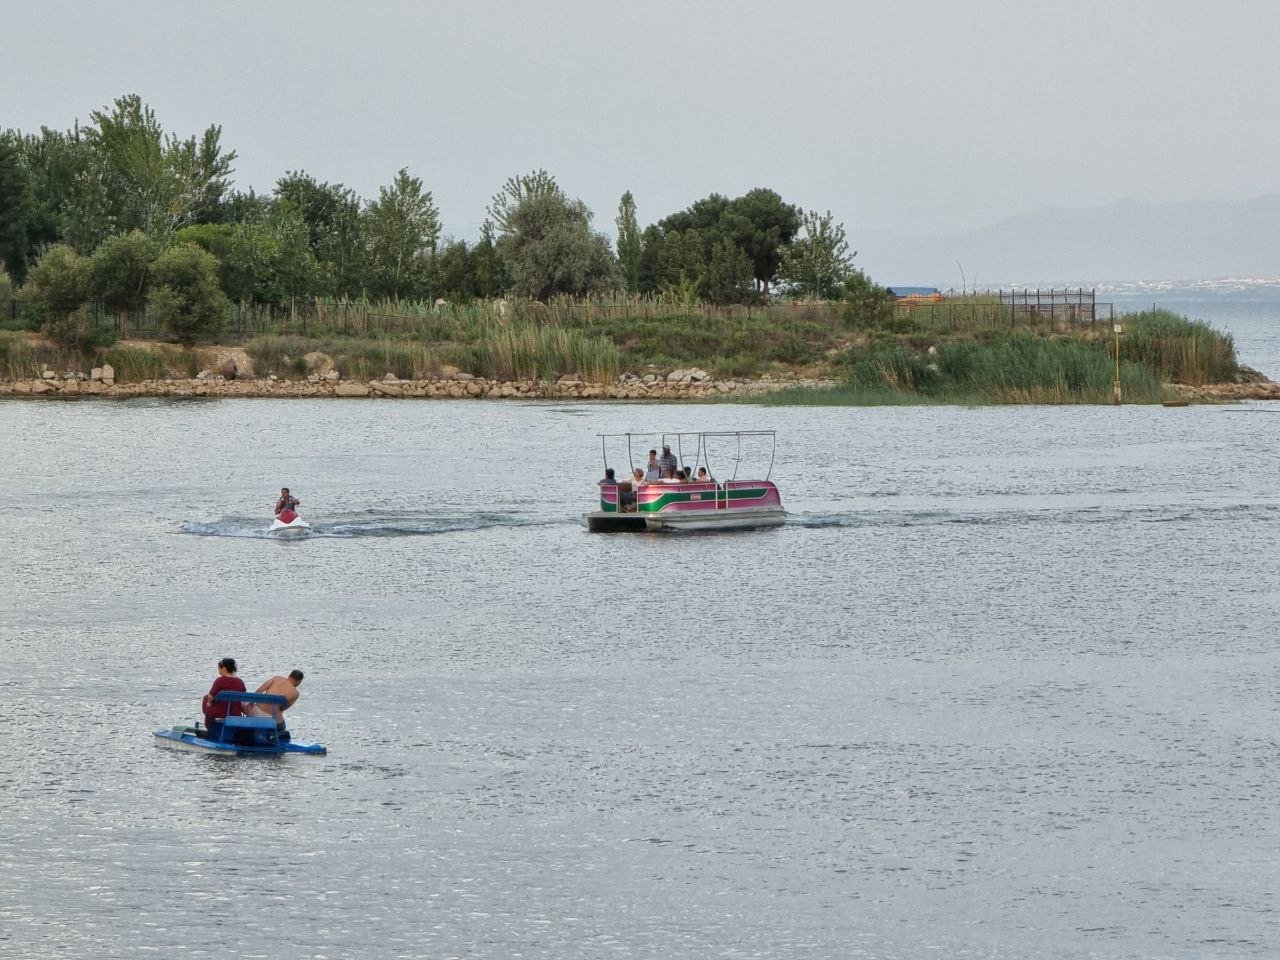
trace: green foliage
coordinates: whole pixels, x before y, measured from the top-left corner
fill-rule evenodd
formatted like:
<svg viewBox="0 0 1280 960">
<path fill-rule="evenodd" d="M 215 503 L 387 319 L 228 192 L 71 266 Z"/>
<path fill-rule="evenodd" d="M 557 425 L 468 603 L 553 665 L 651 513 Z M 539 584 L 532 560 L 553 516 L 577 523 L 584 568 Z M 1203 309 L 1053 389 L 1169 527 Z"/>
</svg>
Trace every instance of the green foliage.
<svg viewBox="0 0 1280 960">
<path fill-rule="evenodd" d="M 138 230 L 130 233 L 110 237 L 103 241 L 89 258 L 90 294 L 111 310 L 118 312 L 129 312 L 138 310 L 145 304 L 151 265 L 159 252 L 158 243 Z"/>
<path fill-rule="evenodd" d="M 114 326 L 96 324 L 93 315 L 84 305 L 69 312 L 49 313 L 42 324 L 41 333 L 60 346 L 82 353 L 96 347 L 108 346 L 116 342 L 117 334 Z"/>
<path fill-rule="evenodd" d="M 810 211 L 802 215 L 803 235 L 785 249 L 779 275 L 791 291 L 802 297 L 813 300 L 835 299 L 841 295 L 844 282 L 854 272 L 843 225 L 835 223 L 830 211 L 820 215 L 817 211 Z"/>
<path fill-rule="evenodd" d="M 378 200 L 371 203 L 361 215 L 360 226 L 367 258 L 363 288 L 371 296 L 398 298 L 429 295 L 431 260 L 439 240 L 440 228 L 439 217 L 430 192 L 424 191 L 422 181 L 409 175 L 407 169 L 401 169 L 389 187 L 380 188 Z"/>
<path fill-rule="evenodd" d="M 707 270 L 707 263 L 703 235 L 696 229 L 691 228 L 684 230 L 671 230 L 656 242 L 660 291 L 667 295 L 674 293 L 683 301 L 690 291 L 695 301 L 700 293 Z"/>
<path fill-rule="evenodd" d="M 166 233 L 211 215 L 229 186 L 235 152 L 223 153 L 220 143 L 221 128 L 213 124 L 201 136 L 182 139 L 164 133 L 152 109 L 135 94 L 117 98 L 109 109 L 91 112 L 91 124 L 82 130 L 88 153 L 88 176 L 80 181 L 79 207 L 85 214 L 74 241 L 87 251 L 112 234 L 138 229 L 150 233 Z"/>
<path fill-rule="evenodd" d="M 354 192 L 340 184 L 319 183 L 311 176 L 302 172 L 291 172 L 277 182 L 275 192 L 277 204 L 287 204 L 297 211 L 305 227 L 311 253 L 320 270 L 319 292 L 337 296 L 358 296 L 363 290 L 364 253 L 360 231 L 360 200 Z"/>
<path fill-rule="evenodd" d="M 689 243 L 696 243 L 700 248 L 703 263 L 709 266 L 716 250 L 727 240 L 749 258 L 754 279 L 765 297 L 781 265 L 784 252 L 793 240 L 801 222 L 799 209 L 784 203 L 779 195 L 771 190 L 759 188 L 732 200 L 718 194 L 697 201 L 687 209 L 664 218 L 658 225 L 667 246 L 676 234 L 680 234 L 683 251 L 673 256 L 664 250 L 658 256 L 660 268 L 655 287 L 642 265 L 640 288 L 651 291 L 677 286 L 686 280 L 694 262 L 688 251 Z M 671 272 L 673 265 L 678 265 L 679 274 Z M 703 285 L 703 276 L 698 275 L 699 286 Z"/>
<path fill-rule="evenodd" d="M 389 372 L 402 379 L 421 379 L 438 373 L 441 365 L 434 353 L 423 343 L 385 339 L 323 339 L 296 337 L 264 336 L 250 341 L 245 348 L 253 359 L 256 373 L 289 376 L 304 376 L 307 372 L 307 354 L 318 353 L 328 356 L 341 376 L 348 379 L 364 380 L 379 379 Z"/>
<path fill-rule="evenodd" d="M 1208 383 L 1230 382 L 1238 376 L 1239 370 L 1233 339 L 1228 335 L 1218 332 L 1202 321 L 1195 321 L 1166 310 L 1155 309 L 1122 316 L 1121 358 L 1142 363 L 1168 381 L 1196 386 Z"/>
<path fill-rule="evenodd" d="M 590 230 L 591 212 L 580 200 L 570 200 L 557 190 L 528 195 L 506 213 L 506 226 L 498 242 L 498 249 L 516 295 L 544 301 L 558 295 L 582 296 L 616 288 L 619 284 L 618 266 L 606 237 Z"/>
<path fill-rule="evenodd" d="M 30 270 L 27 282 L 23 289 L 23 298 L 41 302 L 51 314 L 65 315 L 81 307 L 89 297 L 90 285 L 89 263 L 68 246 L 59 244 L 49 248 Z"/>
<path fill-rule="evenodd" d="M 190 346 L 200 339 L 215 337 L 221 330 L 228 303 L 218 284 L 218 261 L 212 254 L 192 243 L 183 243 L 168 248 L 157 257 L 152 266 L 153 288 L 149 298 L 149 308 L 179 343 Z"/>
<path fill-rule="evenodd" d="M 31 186 L 31 176 L 25 164 L 19 139 L 10 132 L 0 133 L 0 270 L 6 277 L 15 276 L 20 279 L 25 276 L 29 246 L 27 225 Z M 0 299 L 6 298 L 0 290 Z"/>
<path fill-rule="evenodd" d="M 643 247 L 637 219 L 635 202 L 631 192 L 627 190 L 620 199 L 618 215 L 615 222 L 617 229 L 617 255 L 625 288 L 630 293 L 637 293 L 639 289 L 641 262 Z"/>
<path fill-rule="evenodd" d="M 166 378 L 170 370 L 182 367 L 176 350 L 157 346 L 148 348 L 125 346 L 116 346 L 103 353 L 100 357 L 100 364 L 108 364 L 113 367 L 117 381 L 123 383 Z"/>
<path fill-rule="evenodd" d="M 320 269 L 308 244 L 305 225 L 297 211 L 290 204 L 282 203 L 271 210 L 264 219 L 236 223 L 201 224 L 184 228 L 175 234 L 175 243 L 194 243 L 215 256 L 219 263 L 219 284 L 229 299 L 235 302 L 281 303 L 294 298 L 314 296 L 320 274 Z"/>
<path fill-rule="evenodd" d="M 712 303 L 721 304 L 747 303 L 754 298 L 752 263 L 747 254 L 726 237 L 721 240 L 713 249 L 699 288 L 702 298 Z"/>
<path fill-rule="evenodd" d="M 487 210 L 488 218 L 500 236 L 512 232 L 511 216 L 525 200 L 557 198 L 567 200 L 553 176 L 543 169 L 537 169 L 526 175 L 508 178 L 499 192 L 493 196 Z"/>
<path fill-rule="evenodd" d="M 857 329 L 869 329 L 888 326 L 893 318 L 892 298 L 887 290 L 875 283 L 862 270 L 852 269 L 842 283 L 840 315 L 847 326 Z"/>
<path fill-rule="evenodd" d="M 944 403 L 1109 403 L 1112 395 L 1113 366 L 1106 354 L 1088 343 L 1073 339 L 1050 339 L 1023 333 L 994 333 L 982 341 L 962 340 L 939 344 L 935 353 L 913 350 L 894 343 L 848 351 L 843 361 L 845 383 L 834 391 L 794 391 L 778 397 L 770 402 L 855 405 L 884 402 L 888 395 L 901 394 L 914 401 Z M 1139 363 L 1122 364 L 1122 383 L 1127 402 L 1156 403 L 1164 397 L 1161 382 L 1154 372 Z"/>
<path fill-rule="evenodd" d="M 553 379 L 560 374 L 574 372 L 591 381 L 602 382 L 614 380 L 619 370 L 621 358 L 616 346 L 605 338 L 566 328 L 528 325 L 497 328 L 476 343 L 472 349 L 473 371 L 479 375 L 499 379 Z"/>
</svg>

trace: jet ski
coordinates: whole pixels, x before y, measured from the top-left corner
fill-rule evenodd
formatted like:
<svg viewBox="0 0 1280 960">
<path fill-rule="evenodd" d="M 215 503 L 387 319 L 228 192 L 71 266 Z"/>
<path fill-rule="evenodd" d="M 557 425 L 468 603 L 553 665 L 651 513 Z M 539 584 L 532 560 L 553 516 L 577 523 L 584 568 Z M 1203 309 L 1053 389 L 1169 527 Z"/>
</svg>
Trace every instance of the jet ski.
<svg viewBox="0 0 1280 960">
<path fill-rule="evenodd" d="M 282 535 L 304 535 L 310 532 L 311 525 L 306 521 L 291 508 L 287 508 L 277 513 L 270 529 L 270 533 Z"/>
</svg>

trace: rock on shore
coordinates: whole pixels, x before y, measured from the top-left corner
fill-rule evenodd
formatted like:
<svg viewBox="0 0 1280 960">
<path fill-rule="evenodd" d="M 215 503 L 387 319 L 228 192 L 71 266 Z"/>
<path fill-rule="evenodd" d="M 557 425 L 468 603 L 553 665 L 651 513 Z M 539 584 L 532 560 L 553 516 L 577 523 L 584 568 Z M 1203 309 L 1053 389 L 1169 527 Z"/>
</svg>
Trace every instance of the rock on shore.
<svg viewBox="0 0 1280 960">
<path fill-rule="evenodd" d="M 399 380 L 391 376 L 369 381 L 340 380 L 333 372 L 296 379 L 244 379 L 242 374 L 231 379 L 205 371 L 195 379 L 168 378 L 117 384 L 110 366 L 93 370 L 92 376 L 74 375 L 69 379 L 43 378 L 0 382 L 0 395 L 53 397 L 91 395 L 113 397 L 161 396 L 196 397 L 296 397 L 484 399 L 576 399 L 669 401 L 708 399 L 718 397 L 753 397 L 791 387 L 828 388 L 835 386 L 834 380 L 790 376 L 715 380 L 701 370 L 677 370 L 667 374 L 623 375 L 610 384 L 586 381 L 571 373 L 554 380 L 500 380 L 483 378 L 464 373 L 414 380 Z"/>
</svg>

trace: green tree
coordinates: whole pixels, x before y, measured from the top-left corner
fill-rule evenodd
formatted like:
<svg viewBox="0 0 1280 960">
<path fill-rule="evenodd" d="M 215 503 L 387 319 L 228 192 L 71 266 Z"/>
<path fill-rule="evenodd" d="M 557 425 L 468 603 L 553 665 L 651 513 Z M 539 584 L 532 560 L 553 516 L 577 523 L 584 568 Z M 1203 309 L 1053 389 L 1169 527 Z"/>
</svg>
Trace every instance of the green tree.
<svg viewBox="0 0 1280 960">
<path fill-rule="evenodd" d="M 0 269 L 21 280 L 26 274 L 29 246 L 27 233 L 31 186 L 31 178 L 24 161 L 20 142 L 16 135 L 7 131 L 0 134 Z"/>
<path fill-rule="evenodd" d="M 663 238 L 658 258 L 659 291 L 666 297 L 683 302 L 701 297 L 707 269 L 707 258 L 704 233 L 691 227 L 682 231 L 677 230 L 669 232 Z"/>
<path fill-rule="evenodd" d="M 23 298 L 42 304 L 53 314 L 67 314 L 82 306 L 89 299 L 90 285 L 89 262 L 67 245 L 59 244 L 48 248 L 30 269 L 23 291 Z"/>
<path fill-rule="evenodd" d="M 57 344 L 82 350 L 93 340 L 93 326 L 84 307 L 90 293 L 90 271 L 88 261 L 68 246 L 59 244 L 49 248 L 30 269 L 21 297 L 28 302 L 26 310 L 29 319 L 38 322 L 43 333 Z"/>
<path fill-rule="evenodd" d="M 554 177 L 543 169 L 537 169 L 526 175 L 508 178 L 499 192 L 493 196 L 487 210 L 488 217 L 498 234 L 507 234 L 510 230 L 510 220 L 513 213 L 525 200 L 532 199 L 557 197 L 566 200 Z"/>
<path fill-rule="evenodd" d="M 293 299 L 311 297 L 316 293 L 320 270 L 310 249 L 305 225 L 296 210 L 285 200 L 275 204 L 264 219 L 237 223 L 200 224 L 184 228 L 175 234 L 176 243 L 193 243 L 217 257 L 219 285 L 230 301 L 278 304 Z"/>
<path fill-rule="evenodd" d="M 751 259 L 754 279 L 765 298 L 781 264 L 783 253 L 799 229 L 800 217 L 798 209 L 783 202 L 780 196 L 772 190 L 758 188 L 732 200 L 718 194 L 713 194 L 696 202 L 687 209 L 670 215 L 658 223 L 665 235 L 694 232 L 700 239 L 705 262 L 710 263 L 715 250 L 727 238 Z"/>
<path fill-rule="evenodd" d="M 306 228 L 309 246 L 322 274 L 318 282 L 322 291 L 337 296 L 356 296 L 362 292 L 364 261 L 361 237 L 360 199 L 354 192 L 340 184 L 319 183 L 309 174 L 299 171 L 289 173 L 276 182 L 275 195 L 277 202 L 288 201 L 298 212 Z"/>
<path fill-rule="evenodd" d="M 616 220 L 617 234 L 617 254 L 624 282 L 629 293 L 639 292 L 641 262 L 643 253 L 643 246 L 637 220 L 635 203 L 631 192 L 627 191 L 622 195 Z"/>
<path fill-rule="evenodd" d="M 218 262 L 215 256 L 193 243 L 180 243 L 169 247 L 160 254 L 152 265 L 153 286 L 149 298 L 149 307 L 179 343 L 190 346 L 200 339 L 215 337 L 221 330 L 229 303 L 218 284 Z"/>
<path fill-rule="evenodd" d="M 864 271 L 855 268 L 850 271 L 843 281 L 841 314 L 846 323 L 854 327 L 873 328 L 882 326 L 892 318 L 893 310 L 891 297 L 886 289 L 873 282 Z"/>
<path fill-rule="evenodd" d="M 785 203 L 779 194 L 766 188 L 757 188 L 734 200 L 730 206 L 730 217 L 725 226 L 733 236 L 735 242 L 751 258 L 755 279 L 764 298 L 769 297 L 770 287 L 780 267 L 785 249 L 789 246 L 799 229 L 801 220 L 799 208 Z"/>
<path fill-rule="evenodd" d="M 641 235 L 641 255 L 637 272 L 637 292 L 648 294 L 655 294 L 661 291 L 663 285 L 662 268 L 662 254 L 665 240 L 662 230 L 656 225 L 647 226 Z"/>
<path fill-rule="evenodd" d="M 699 290 L 702 298 L 713 303 L 722 304 L 746 303 L 754 298 L 752 261 L 730 238 L 725 237 L 717 244 L 707 265 Z"/>
<path fill-rule="evenodd" d="M 368 256 L 364 287 L 371 295 L 394 298 L 428 296 L 431 262 L 440 234 L 439 215 L 429 191 L 424 191 L 422 181 L 409 175 L 407 169 L 401 169 L 389 187 L 380 188 L 379 197 L 366 208 L 361 217 L 361 230 Z"/>
<path fill-rule="evenodd" d="M 29 181 L 28 204 L 24 215 L 28 262 L 37 252 L 57 243 L 66 242 L 82 251 L 88 252 L 107 231 L 100 226 L 106 215 L 101 208 L 100 191 L 90 189 L 94 182 L 89 172 L 91 157 L 90 148 L 77 128 L 67 133 L 42 128 L 38 135 L 16 135 Z M 82 243 L 75 242 L 77 237 L 91 238 Z"/>
<path fill-rule="evenodd" d="M 570 200 L 558 191 L 527 196 L 512 209 L 506 219 L 507 226 L 497 243 L 514 293 L 544 301 L 556 295 L 580 296 L 617 288 L 621 279 L 608 237 L 590 230 L 591 212 L 580 200 Z"/>
<path fill-rule="evenodd" d="M 487 221 L 481 226 L 481 236 L 471 253 L 477 296 L 484 298 L 495 298 L 503 295 L 509 289 L 509 281 L 502 258 L 498 250 L 492 224 Z"/>
<path fill-rule="evenodd" d="M 90 294 L 119 316 L 121 333 L 127 333 L 129 315 L 142 308 L 146 301 L 151 265 L 160 251 L 155 240 L 139 231 L 107 238 L 89 257 Z"/>
<path fill-rule="evenodd" d="M 135 94 L 117 98 L 109 110 L 94 111 L 82 135 L 90 154 L 88 169 L 79 184 L 78 201 L 97 214 L 83 223 L 75 242 L 89 249 L 109 235 L 135 229 L 162 234 L 210 218 L 229 187 L 235 152 L 223 153 L 220 142 L 221 128 L 213 124 L 201 136 L 182 139 L 164 133 L 152 109 Z"/>
<path fill-rule="evenodd" d="M 820 215 L 817 211 L 809 211 L 802 216 L 803 234 L 787 248 L 779 274 L 788 287 L 804 298 L 813 300 L 834 299 L 840 296 L 841 286 L 852 270 L 852 258 L 857 254 L 850 254 L 843 225 L 835 223 L 830 211 Z"/>
<path fill-rule="evenodd" d="M 442 242 L 433 263 L 435 294 L 451 302 L 465 302 L 475 299 L 478 295 L 472 252 L 465 241 L 450 239 Z"/>
</svg>

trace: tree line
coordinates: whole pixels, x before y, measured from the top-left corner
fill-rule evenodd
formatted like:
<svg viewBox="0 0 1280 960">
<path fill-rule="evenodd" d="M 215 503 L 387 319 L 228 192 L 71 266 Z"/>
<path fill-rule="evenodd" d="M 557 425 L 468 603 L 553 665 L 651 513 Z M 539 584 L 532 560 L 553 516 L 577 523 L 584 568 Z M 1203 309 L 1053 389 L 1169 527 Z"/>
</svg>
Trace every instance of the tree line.
<svg viewBox="0 0 1280 960">
<path fill-rule="evenodd" d="M 446 235 L 434 198 L 421 179 L 402 169 L 371 199 L 302 171 L 285 172 L 268 195 L 236 189 L 232 181 L 236 152 L 225 148 L 217 124 L 187 139 L 166 132 L 140 96 L 128 94 L 65 131 L 42 127 L 38 133 L 0 131 L 0 300 L 17 291 L 59 339 L 74 340 L 84 321 L 75 312 L 91 299 L 123 314 L 147 306 L 182 340 L 209 326 L 230 301 L 270 304 L 313 298 L 464 301 L 509 296 L 538 299 L 623 293 L 664 297 L 678 302 L 749 303 L 778 294 L 811 300 L 863 295 L 873 286 L 854 266 L 843 226 L 828 212 L 804 211 L 766 187 L 732 198 L 713 193 L 641 230 L 632 193 L 622 194 L 616 218 L 616 244 L 592 227 L 593 213 L 543 169 L 510 178 L 490 200 L 479 239 L 469 243 Z"/>
</svg>

